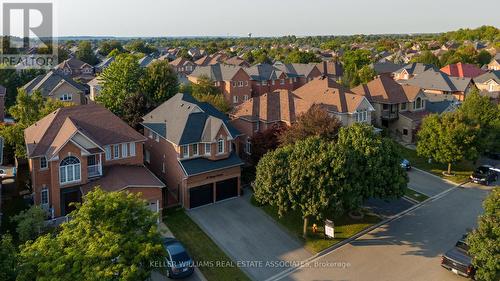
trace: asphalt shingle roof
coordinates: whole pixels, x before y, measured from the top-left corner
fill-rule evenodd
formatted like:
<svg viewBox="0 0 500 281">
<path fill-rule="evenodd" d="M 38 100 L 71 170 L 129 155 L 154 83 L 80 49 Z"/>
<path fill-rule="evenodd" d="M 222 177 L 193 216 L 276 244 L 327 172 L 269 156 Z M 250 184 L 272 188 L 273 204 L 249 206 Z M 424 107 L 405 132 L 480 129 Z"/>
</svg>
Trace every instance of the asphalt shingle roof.
<svg viewBox="0 0 500 281">
<path fill-rule="evenodd" d="M 206 158 L 197 158 L 193 159 L 181 160 L 179 162 L 185 172 L 187 176 L 192 176 L 197 174 L 204 173 L 211 171 L 217 170 L 243 165 L 242 160 L 233 152 L 228 158 L 219 160 L 210 160 Z"/>
<path fill-rule="evenodd" d="M 61 75 L 54 71 L 50 71 L 44 75 L 40 75 L 36 77 L 25 85 L 23 87 L 27 93 L 32 93 L 33 91 L 40 90 L 43 96 L 45 97 L 49 96 L 50 92 L 55 88 L 62 83 L 68 83 L 82 92 L 86 92 L 87 88 L 83 85 L 75 81 L 69 77 Z"/>
<path fill-rule="evenodd" d="M 468 86 L 471 82 L 471 78 L 467 78 L 451 77 L 445 73 L 440 71 L 435 71 L 431 69 L 421 74 L 410 79 L 405 82 L 411 85 L 417 86 L 424 89 L 430 89 L 451 92 L 464 92 Z"/>
</svg>

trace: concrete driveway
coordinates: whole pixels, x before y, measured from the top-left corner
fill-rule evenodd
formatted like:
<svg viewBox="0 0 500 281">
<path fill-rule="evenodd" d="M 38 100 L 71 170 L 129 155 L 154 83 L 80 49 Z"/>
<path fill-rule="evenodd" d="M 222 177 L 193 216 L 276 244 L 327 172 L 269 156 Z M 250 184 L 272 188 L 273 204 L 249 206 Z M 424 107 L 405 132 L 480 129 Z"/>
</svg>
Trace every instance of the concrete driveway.
<svg viewBox="0 0 500 281">
<path fill-rule="evenodd" d="M 308 265 L 291 272 L 286 272 L 269 280 L 443 280 L 466 280 L 440 267 L 440 258 L 443 253 L 453 247 L 455 243 L 467 229 L 475 226 L 477 217 L 482 211 L 481 204 L 491 188 L 478 187 L 467 183 L 463 188 L 455 188 L 403 216 L 384 225 L 332 252 L 312 260 Z"/>
<path fill-rule="evenodd" d="M 261 210 L 251 205 L 249 201 L 250 192 L 246 192 L 244 197 L 233 199 L 188 211 L 190 216 L 215 242 L 222 249 L 229 255 L 234 262 L 254 262 L 240 266 L 253 280 L 264 280 L 284 270 L 284 268 L 270 266 L 265 262 L 277 262 L 290 261 L 299 262 L 310 257 L 310 253 L 304 249 L 299 241 L 292 237 L 274 221 Z"/>
</svg>

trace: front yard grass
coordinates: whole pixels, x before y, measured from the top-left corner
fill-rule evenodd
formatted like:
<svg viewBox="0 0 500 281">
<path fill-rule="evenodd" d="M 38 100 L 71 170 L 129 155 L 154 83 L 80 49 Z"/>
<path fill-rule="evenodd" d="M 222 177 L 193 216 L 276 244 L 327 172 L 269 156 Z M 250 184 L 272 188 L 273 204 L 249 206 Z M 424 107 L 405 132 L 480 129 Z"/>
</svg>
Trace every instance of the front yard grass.
<svg viewBox="0 0 500 281">
<path fill-rule="evenodd" d="M 443 175 L 443 172 L 447 171 L 447 164 L 443 164 L 435 162 L 428 163 L 428 159 L 426 159 L 417 155 L 416 151 L 400 145 L 402 153 L 403 158 L 409 160 L 412 166 L 426 171 L 438 176 L 452 181 L 458 184 L 462 183 L 468 180 L 474 169 L 474 164 L 469 161 L 464 161 L 457 163 L 452 164 L 452 170 L 453 176 L 447 176 Z"/>
<path fill-rule="evenodd" d="M 206 263 L 207 266 L 200 266 L 199 269 L 208 280 L 224 281 L 227 280 L 251 280 L 238 267 L 224 266 L 208 266 L 208 264 L 218 262 L 223 265 L 229 265 L 232 261 L 190 218 L 182 208 L 167 210 L 164 218 L 164 222 L 172 232 L 175 237 L 184 244 L 190 254 L 197 263 Z"/>
<path fill-rule="evenodd" d="M 429 197 L 412 189 L 408 188 L 406 188 L 405 191 L 405 196 L 406 196 L 419 202 L 422 202 L 429 198 Z"/>
<path fill-rule="evenodd" d="M 261 208 L 271 217 L 283 226 L 294 236 L 304 243 L 305 248 L 313 253 L 317 253 L 330 247 L 340 242 L 381 221 L 379 217 L 365 212 L 364 217 L 358 220 L 353 219 L 346 214 L 333 220 L 334 225 L 335 237 L 334 239 L 329 239 L 324 236 L 324 222 L 317 222 L 313 220 L 309 220 L 308 233 L 307 239 L 302 238 L 303 220 L 300 213 L 297 211 L 292 211 L 280 218 L 277 212 L 277 208 L 269 205 L 261 206 L 252 198 L 252 204 L 253 204 Z M 317 232 L 312 234 L 312 227 L 313 223 L 317 223 Z"/>
</svg>

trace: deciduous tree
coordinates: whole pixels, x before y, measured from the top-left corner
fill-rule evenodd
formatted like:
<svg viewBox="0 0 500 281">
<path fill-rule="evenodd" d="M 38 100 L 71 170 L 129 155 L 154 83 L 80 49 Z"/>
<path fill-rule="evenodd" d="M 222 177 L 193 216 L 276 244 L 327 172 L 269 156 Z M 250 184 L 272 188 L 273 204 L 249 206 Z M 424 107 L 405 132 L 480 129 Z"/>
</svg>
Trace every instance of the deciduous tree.
<svg viewBox="0 0 500 281">
<path fill-rule="evenodd" d="M 8 233 L 0 237 L 0 280 L 11 281 L 16 280 L 17 272 L 17 257 L 16 259 L 17 251 L 16 247 L 13 243 L 12 238 Z"/>
<path fill-rule="evenodd" d="M 192 84 L 191 89 L 193 97 L 199 101 L 209 103 L 222 112 L 227 112 L 230 110 L 230 106 L 224 96 L 220 91 L 214 84 L 214 82 L 208 76 L 202 76 L 198 78 L 197 82 Z"/>
<path fill-rule="evenodd" d="M 46 228 L 45 225 L 45 220 L 47 217 L 47 212 L 38 206 L 33 206 L 28 209 L 21 212 L 13 217 L 12 216 L 12 221 L 17 223 L 16 231 L 18 235 L 20 241 L 24 243 L 29 240 L 33 240 L 37 238 L 40 234 L 44 232 Z"/>
<path fill-rule="evenodd" d="M 145 69 L 144 75 L 140 83 L 142 92 L 145 93 L 149 109 L 155 108 L 173 96 L 178 93 L 178 82 L 177 75 L 174 70 L 167 61 L 155 61 Z"/>
<path fill-rule="evenodd" d="M 94 53 L 92 49 L 91 43 L 88 41 L 81 41 L 78 46 L 78 48 L 76 52 L 76 56 L 78 59 L 91 65 L 94 65 L 98 63 L 98 60 Z"/>
</svg>

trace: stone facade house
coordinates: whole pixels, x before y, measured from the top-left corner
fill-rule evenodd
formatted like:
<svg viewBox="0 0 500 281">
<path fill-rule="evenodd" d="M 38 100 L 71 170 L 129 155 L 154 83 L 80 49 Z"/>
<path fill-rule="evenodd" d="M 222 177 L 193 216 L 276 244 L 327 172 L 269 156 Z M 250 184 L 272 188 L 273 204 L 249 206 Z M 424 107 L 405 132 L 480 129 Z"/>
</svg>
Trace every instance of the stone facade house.
<svg viewBox="0 0 500 281">
<path fill-rule="evenodd" d="M 382 75 L 367 83 L 356 87 L 350 90 L 359 95 L 365 96 L 373 106 L 375 110 L 372 114 L 373 124 L 380 128 L 385 128 L 405 142 L 410 143 L 414 142 L 416 133 L 422 120 L 428 113 L 425 109 L 425 102 L 427 98 L 424 92 L 419 87 L 399 84 L 387 75 Z"/>
<path fill-rule="evenodd" d="M 82 197 L 96 186 L 100 186 L 104 191 L 121 191 L 140 192 L 154 211 L 160 211 L 163 205 L 162 196 L 162 190 L 165 185 L 143 165 L 143 144 L 146 138 L 141 135 L 104 107 L 95 104 L 67 107 L 56 110 L 26 129 L 24 133 L 31 178 L 34 202 L 50 212 L 53 217 L 66 216 L 74 209 L 69 203 L 82 201 Z"/>
<path fill-rule="evenodd" d="M 240 192 L 240 167 L 243 163 L 238 156 L 238 138 L 240 134 L 229 122 L 228 117 L 209 104 L 196 101 L 191 95 L 179 93 L 143 117 L 144 134 L 148 139 L 145 146 L 145 161 L 152 171 L 165 181 L 168 187 L 168 202 L 173 204 L 177 203 L 186 208 L 192 208 L 239 196 Z"/>
</svg>

